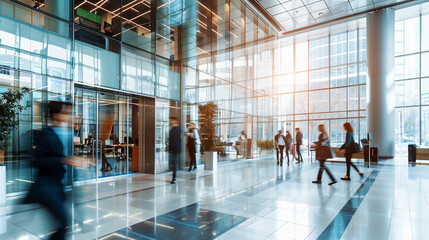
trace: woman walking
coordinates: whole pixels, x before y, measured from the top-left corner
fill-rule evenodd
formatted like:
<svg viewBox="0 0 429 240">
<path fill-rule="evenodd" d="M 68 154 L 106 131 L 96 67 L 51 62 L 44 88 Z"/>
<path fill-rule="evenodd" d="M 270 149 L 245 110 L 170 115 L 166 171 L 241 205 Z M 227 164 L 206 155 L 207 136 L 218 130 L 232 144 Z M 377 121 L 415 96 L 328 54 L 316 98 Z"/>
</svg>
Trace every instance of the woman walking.
<svg viewBox="0 0 429 240">
<path fill-rule="evenodd" d="M 330 182 L 329 185 L 335 184 L 337 182 L 330 171 L 325 165 L 326 160 L 330 158 L 333 158 L 333 155 L 331 149 L 329 138 L 324 125 L 322 124 L 318 126 L 318 129 L 320 133 L 318 137 L 318 141 L 316 143 L 315 141 L 316 147 L 316 158 L 319 162 L 320 166 L 319 171 L 317 178 L 317 180 L 312 182 L 313 183 L 321 184 L 322 176 L 322 175 L 325 170 L 331 180 L 331 184 Z"/>
<path fill-rule="evenodd" d="M 353 153 L 357 152 L 354 140 L 354 136 L 353 129 L 350 123 L 346 122 L 343 126 L 345 131 L 347 131 L 346 135 L 346 139 L 345 143 L 341 146 L 340 150 L 343 149 L 345 150 L 345 154 L 347 169 L 346 176 L 340 179 L 344 180 L 349 181 L 351 180 L 350 175 L 350 166 L 352 166 L 358 173 L 361 177 L 363 177 L 363 173 L 359 171 L 355 164 L 351 162 L 351 160 Z"/>
<path fill-rule="evenodd" d="M 288 162 L 288 166 L 289 166 L 290 162 L 289 164 L 290 161 L 289 160 L 289 151 L 291 148 L 292 141 L 292 137 L 290 131 L 287 130 L 286 133 L 286 154 Z M 292 156 L 293 158 L 293 155 Z"/>
</svg>

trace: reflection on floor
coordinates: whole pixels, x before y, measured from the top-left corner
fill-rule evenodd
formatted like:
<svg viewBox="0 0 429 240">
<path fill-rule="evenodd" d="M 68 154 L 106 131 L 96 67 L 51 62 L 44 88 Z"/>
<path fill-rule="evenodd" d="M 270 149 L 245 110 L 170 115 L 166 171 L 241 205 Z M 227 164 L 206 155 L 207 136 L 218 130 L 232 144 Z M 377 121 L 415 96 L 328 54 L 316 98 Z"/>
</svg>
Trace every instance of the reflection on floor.
<svg viewBox="0 0 429 240">
<path fill-rule="evenodd" d="M 156 175 L 138 175 L 74 188 L 70 195 L 74 203 L 67 203 L 73 223 L 70 227 L 69 235 L 71 239 L 251 239 L 427 239 L 427 226 L 429 226 L 429 166 L 412 166 L 407 164 L 407 158 L 384 161 L 378 165 L 364 166 L 362 162 L 357 165 L 365 175 L 361 179 L 356 172 L 352 172 L 352 181 L 342 181 L 338 179 L 345 174 L 345 163 L 326 163 L 339 182 L 332 186 L 328 186 L 329 179 L 325 176 L 321 185 L 310 183 L 317 175 L 318 163 L 310 163 L 307 158 L 300 164 L 278 167 L 273 156 L 263 158 L 220 164 L 218 172 L 204 171 L 202 165 L 195 172 L 180 171 L 177 185 L 170 185 L 171 173 Z M 8 205 L 0 208 L 0 239 L 47 239 L 55 226 L 46 212 L 35 205 L 19 205 L 10 200 Z"/>
<path fill-rule="evenodd" d="M 200 208 L 200 204 L 193 204 L 179 209 L 133 225 L 110 234 L 102 238 L 103 239 L 171 239 L 212 239 L 222 234 L 246 220 L 247 218 L 221 213 Z"/>
</svg>

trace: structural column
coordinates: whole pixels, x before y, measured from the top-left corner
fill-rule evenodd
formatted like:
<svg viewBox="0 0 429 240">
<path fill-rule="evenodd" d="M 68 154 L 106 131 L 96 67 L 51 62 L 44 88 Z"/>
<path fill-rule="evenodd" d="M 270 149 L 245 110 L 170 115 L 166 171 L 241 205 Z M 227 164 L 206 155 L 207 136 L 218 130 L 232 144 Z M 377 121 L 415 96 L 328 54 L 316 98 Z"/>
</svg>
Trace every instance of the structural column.
<svg viewBox="0 0 429 240">
<path fill-rule="evenodd" d="M 368 132 L 372 134 L 373 140 L 371 144 L 379 147 L 379 156 L 382 158 L 393 158 L 395 151 L 395 94 L 394 67 L 395 53 L 394 48 L 395 42 L 394 38 L 395 34 L 395 17 L 394 10 L 390 9 L 383 9 L 369 14 L 367 17 L 367 58 L 368 70 L 367 93 L 367 112 Z"/>
</svg>

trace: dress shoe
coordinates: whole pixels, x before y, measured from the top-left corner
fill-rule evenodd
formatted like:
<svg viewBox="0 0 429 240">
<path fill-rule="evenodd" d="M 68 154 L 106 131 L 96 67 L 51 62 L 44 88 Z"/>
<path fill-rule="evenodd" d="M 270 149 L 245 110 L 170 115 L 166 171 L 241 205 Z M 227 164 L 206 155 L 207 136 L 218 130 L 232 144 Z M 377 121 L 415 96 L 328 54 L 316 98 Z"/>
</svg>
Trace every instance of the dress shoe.
<svg viewBox="0 0 429 240">
<path fill-rule="evenodd" d="M 335 180 L 330 183 L 327 185 L 332 185 L 337 183 L 337 181 Z"/>
<path fill-rule="evenodd" d="M 312 181 L 312 183 L 321 184 L 322 182 L 318 180 L 314 181 Z"/>
<path fill-rule="evenodd" d="M 173 180 L 169 183 L 173 184 L 176 184 L 176 180 Z"/>
<path fill-rule="evenodd" d="M 342 177 L 341 179 L 346 181 L 350 181 L 352 179 L 348 176 L 344 176 L 346 177 Z"/>
<path fill-rule="evenodd" d="M 364 175 L 364 173 L 363 172 L 359 172 L 357 173 L 361 176 L 359 177 L 363 177 Z"/>
</svg>

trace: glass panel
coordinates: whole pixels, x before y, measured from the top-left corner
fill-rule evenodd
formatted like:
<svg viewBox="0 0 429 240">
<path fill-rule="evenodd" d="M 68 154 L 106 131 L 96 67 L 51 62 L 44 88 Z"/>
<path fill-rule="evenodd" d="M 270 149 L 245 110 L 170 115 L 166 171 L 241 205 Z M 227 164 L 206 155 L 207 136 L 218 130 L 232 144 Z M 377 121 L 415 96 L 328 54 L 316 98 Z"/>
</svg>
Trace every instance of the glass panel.
<svg viewBox="0 0 429 240">
<path fill-rule="evenodd" d="M 299 72 L 301 73 L 296 73 L 295 78 L 295 91 L 304 91 L 308 90 L 308 72 Z"/>
<path fill-rule="evenodd" d="M 395 89 L 396 91 L 395 96 L 396 102 L 396 106 L 411 106 L 418 105 L 419 103 L 419 95 L 420 97 L 419 90 L 419 81 L 418 79 L 416 80 L 397 81 L 395 84 Z"/>
<path fill-rule="evenodd" d="M 150 95 L 154 95 L 155 87 L 153 74 L 154 72 L 154 65 L 153 56 L 149 54 L 131 47 L 122 47 L 122 57 L 121 61 L 122 69 L 122 82 L 121 80 L 122 89 L 130 91 L 133 91 Z"/>
<path fill-rule="evenodd" d="M 348 62 L 351 63 L 357 62 L 357 31 L 350 31 L 352 32 L 348 32 Z"/>
<path fill-rule="evenodd" d="M 360 29 L 359 32 L 359 61 L 367 61 L 367 55 L 366 51 L 367 47 L 366 34 L 366 29 Z"/>
<path fill-rule="evenodd" d="M 309 55 L 310 69 L 313 69 L 327 67 L 329 66 L 329 38 L 320 38 L 322 39 L 314 40 L 310 41 L 309 46 Z"/>
<path fill-rule="evenodd" d="M 359 100 L 359 87 L 357 86 L 353 86 L 355 87 L 349 87 L 348 90 L 348 110 L 358 110 Z"/>
<path fill-rule="evenodd" d="M 295 46 L 296 49 L 295 52 L 300 54 L 295 54 L 295 62 L 296 66 L 295 69 L 296 71 L 300 71 L 307 70 L 308 68 L 308 42 L 306 41 L 298 43 Z"/>
<path fill-rule="evenodd" d="M 295 93 L 295 114 L 304 113 L 308 113 L 308 93 L 306 92 L 302 93 Z"/>
<path fill-rule="evenodd" d="M 84 170 L 76 168 L 74 174 L 74 181 L 81 181 L 94 179 L 96 178 L 97 156 L 98 152 L 97 151 L 97 102 L 96 93 L 91 91 L 81 90 L 76 89 L 75 93 L 74 114 L 74 136 L 73 143 L 75 156 L 82 156 L 89 165 L 89 169 L 84 169 Z"/>
<path fill-rule="evenodd" d="M 421 144 L 422 146 L 427 147 L 429 146 L 429 121 L 426 120 L 421 122 L 422 141 Z M 427 106 L 423 107 L 422 106 L 421 112 L 422 110 L 422 119 L 429 119 L 429 107 Z"/>
<path fill-rule="evenodd" d="M 310 81 L 309 82 L 309 89 L 311 90 L 318 89 L 329 88 L 329 71 L 328 69 L 324 69 L 322 70 L 310 71 L 309 76 Z"/>
<path fill-rule="evenodd" d="M 331 94 L 330 99 L 331 97 L 331 111 L 345 111 L 347 106 L 347 101 L 344 100 L 347 99 L 347 88 L 338 88 L 336 89 L 332 89 L 330 90 Z"/>
<path fill-rule="evenodd" d="M 414 143 L 419 144 L 419 124 L 420 120 L 419 113 L 419 107 L 410 107 L 406 108 L 397 108 L 395 113 L 396 119 L 396 153 L 403 154 L 407 153 L 408 144 Z"/>
<path fill-rule="evenodd" d="M 424 103 L 425 105 L 429 104 L 429 78 L 425 78 L 421 79 L 421 102 L 422 106 Z M 425 119 L 424 117 L 423 119 Z"/>
<path fill-rule="evenodd" d="M 180 66 L 175 65 L 173 62 L 159 58 L 158 57 L 156 62 L 157 66 L 156 68 L 157 72 L 157 91 L 156 95 L 160 97 L 173 99 L 180 100 Z"/>
<path fill-rule="evenodd" d="M 429 29 L 429 15 L 427 14 L 422 16 L 422 27 L 421 29 L 423 30 L 421 34 L 422 34 L 422 40 L 421 45 L 422 43 L 422 47 L 421 51 L 429 51 L 429 31 L 426 30 Z"/>
<path fill-rule="evenodd" d="M 406 79 L 419 77 L 419 65 L 420 67 L 419 58 L 420 58 L 419 54 L 414 54 L 416 55 L 409 55 L 402 57 L 397 57 L 395 61 L 395 73 L 396 79 Z"/>
<path fill-rule="evenodd" d="M 331 66 L 341 65 L 347 63 L 347 33 L 342 33 L 344 34 L 340 34 L 332 36 L 331 37 L 331 44 L 330 48 L 331 60 Z"/>
<path fill-rule="evenodd" d="M 329 90 L 324 90 L 320 91 L 313 91 L 309 92 L 310 96 L 309 98 L 310 100 L 310 111 L 311 113 L 316 112 L 328 112 L 329 110 Z"/>
<path fill-rule="evenodd" d="M 345 66 L 341 67 L 331 68 L 331 87 L 337 87 L 346 86 L 347 84 L 347 68 L 348 67 Z"/>
<path fill-rule="evenodd" d="M 421 75 L 422 77 L 426 77 L 429 76 L 429 52 L 426 52 L 421 54 Z M 428 40 L 429 42 L 429 39 Z"/>
<path fill-rule="evenodd" d="M 169 101 L 158 99 L 157 98 L 155 108 L 155 169 L 157 173 L 162 172 L 168 171 L 169 165 L 168 153 L 166 150 L 169 132 L 170 105 Z"/>
</svg>

